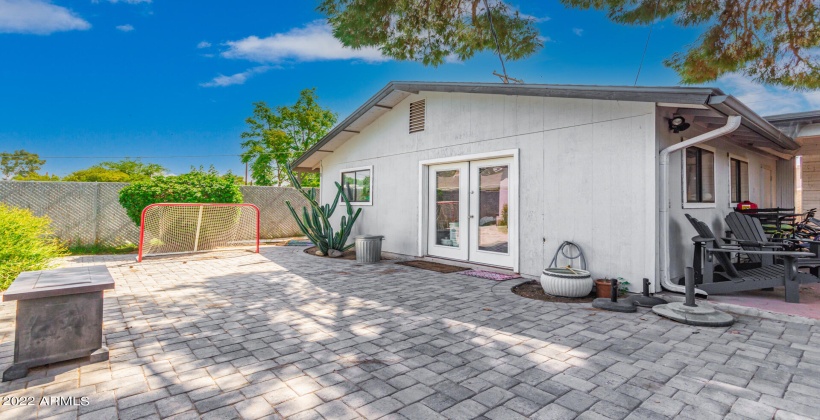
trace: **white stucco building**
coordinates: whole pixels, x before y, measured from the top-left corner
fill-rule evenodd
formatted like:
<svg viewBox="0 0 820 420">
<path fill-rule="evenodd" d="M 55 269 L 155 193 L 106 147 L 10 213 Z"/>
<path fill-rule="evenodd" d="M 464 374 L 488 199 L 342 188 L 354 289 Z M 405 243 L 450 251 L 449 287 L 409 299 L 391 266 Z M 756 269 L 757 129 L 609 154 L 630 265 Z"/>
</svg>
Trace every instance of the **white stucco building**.
<svg viewBox="0 0 820 420">
<path fill-rule="evenodd" d="M 340 182 L 363 210 L 353 233 L 384 234 L 383 252 L 503 267 L 530 277 L 539 276 L 562 241 L 573 241 L 583 248 L 593 277 L 621 276 L 637 288 L 646 276 L 658 291 L 662 279 L 681 277 L 685 266 L 691 263 L 694 231 L 684 217 L 685 212 L 712 224 L 715 231 L 724 232 L 723 218 L 738 200 L 750 200 L 764 207 L 794 207 L 794 154 L 800 145 L 734 98 L 713 88 L 577 86 L 567 85 L 518 85 L 465 83 L 393 82 L 377 93 L 294 163 L 297 170 L 321 172 L 321 202 L 329 202 L 335 194 L 334 182 Z M 668 165 L 662 165 L 662 150 L 692 139 L 705 141 L 668 154 Z M 681 116 L 690 127 L 678 132 L 670 127 L 671 118 Z"/>
</svg>

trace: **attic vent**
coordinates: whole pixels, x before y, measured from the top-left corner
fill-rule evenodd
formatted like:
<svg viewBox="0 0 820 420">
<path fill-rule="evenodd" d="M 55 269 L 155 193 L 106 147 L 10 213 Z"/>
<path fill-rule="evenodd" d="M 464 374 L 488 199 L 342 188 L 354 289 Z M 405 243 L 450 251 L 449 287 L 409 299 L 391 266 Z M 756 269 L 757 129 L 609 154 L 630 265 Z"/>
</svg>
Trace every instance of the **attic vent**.
<svg viewBox="0 0 820 420">
<path fill-rule="evenodd" d="M 409 133 L 413 133 L 417 132 L 424 131 L 425 125 L 425 100 L 421 100 L 414 102 L 410 103 L 409 120 Z"/>
</svg>

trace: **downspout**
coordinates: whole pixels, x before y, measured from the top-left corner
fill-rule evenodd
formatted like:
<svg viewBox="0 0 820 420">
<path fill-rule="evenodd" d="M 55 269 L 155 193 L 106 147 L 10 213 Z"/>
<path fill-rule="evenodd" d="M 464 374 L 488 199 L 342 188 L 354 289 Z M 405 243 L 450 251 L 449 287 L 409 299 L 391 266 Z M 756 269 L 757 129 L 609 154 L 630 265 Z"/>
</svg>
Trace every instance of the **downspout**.
<svg viewBox="0 0 820 420">
<path fill-rule="evenodd" d="M 724 126 L 709 132 L 704 133 L 688 140 L 670 146 L 660 151 L 660 187 L 659 209 L 660 223 L 659 238 L 661 250 L 660 255 L 660 277 L 662 288 L 684 294 L 685 287 L 671 283 L 669 270 L 670 266 L 669 221 L 669 155 L 673 152 L 726 135 L 734 131 L 740 126 L 741 116 L 729 116 Z M 696 293 L 707 295 L 704 291 L 696 289 Z"/>
</svg>

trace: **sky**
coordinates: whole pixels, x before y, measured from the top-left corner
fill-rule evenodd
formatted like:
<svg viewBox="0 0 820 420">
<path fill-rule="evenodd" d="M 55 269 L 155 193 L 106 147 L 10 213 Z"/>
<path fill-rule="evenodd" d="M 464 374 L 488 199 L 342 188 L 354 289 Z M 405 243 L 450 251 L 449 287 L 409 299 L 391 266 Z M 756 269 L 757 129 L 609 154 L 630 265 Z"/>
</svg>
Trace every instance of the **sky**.
<svg viewBox="0 0 820 420">
<path fill-rule="evenodd" d="M 332 37 L 314 0 L 287 1 L 141 0 L 0 0 L 0 152 L 21 149 L 37 153 L 47 161 L 42 171 L 62 176 L 102 161 L 133 157 L 165 166 L 172 173 L 186 173 L 191 166 L 213 166 L 218 170 L 242 174 L 240 135 L 256 101 L 264 101 L 271 106 L 293 104 L 302 89 L 315 87 L 320 103 L 337 113 L 340 121 L 391 80 L 499 82 L 492 72 L 501 70 L 497 56 L 485 52 L 465 62 L 449 63 L 436 67 L 387 59 L 374 49 L 347 50 Z M 679 85 L 679 77 L 661 61 L 695 41 L 703 28 L 679 28 L 670 21 L 656 22 L 651 29 L 612 24 L 602 12 L 566 9 L 556 0 L 512 0 L 522 13 L 535 18 L 545 47 L 529 58 L 507 63 L 508 74 L 528 83 L 634 85 L 645 46 L 647 50 L 637 85 Z M 728 75 L 709 85 L 720 87 L 763 115 L 820 109 L 820 92 L 797 92 L 755 84 L 741 75 Z"/>
</svg>

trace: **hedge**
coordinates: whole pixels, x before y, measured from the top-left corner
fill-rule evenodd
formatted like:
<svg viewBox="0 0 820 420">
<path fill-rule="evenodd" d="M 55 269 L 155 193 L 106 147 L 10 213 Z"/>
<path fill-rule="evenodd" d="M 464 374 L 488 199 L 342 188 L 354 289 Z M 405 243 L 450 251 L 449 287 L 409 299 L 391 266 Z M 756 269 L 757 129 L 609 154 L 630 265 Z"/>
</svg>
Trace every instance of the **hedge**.
<svg viewBox="0 0 820 420">
<path fill-rule="evenodd" d="M 238 185 L 226 177 L 222 177 L 214 171 L 195 170 L 189 173 L 176 176 L 157 176 L 149 180 L 132 183 L 121 190 L 119 194 L 119 202 L 125 209 L 129 218 L 139 227 L 142 210 L 150 204 L 159 203 L 242 203 L 243 199 Z"/>
</svg>

